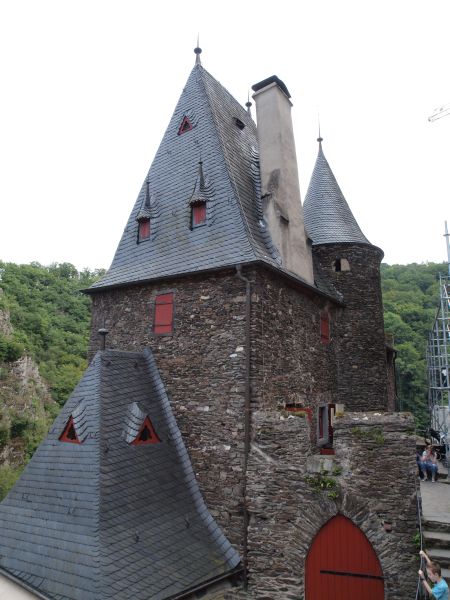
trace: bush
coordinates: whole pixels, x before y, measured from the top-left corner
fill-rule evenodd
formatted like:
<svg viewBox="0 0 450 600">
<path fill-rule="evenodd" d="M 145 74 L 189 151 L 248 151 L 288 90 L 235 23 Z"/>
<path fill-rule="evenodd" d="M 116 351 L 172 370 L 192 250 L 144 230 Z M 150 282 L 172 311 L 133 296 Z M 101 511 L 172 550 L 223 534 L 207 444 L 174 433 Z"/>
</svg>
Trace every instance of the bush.
<svg viewBox="0 0 450 600">
<path fill-rule="evenodd" d="M 14 469 L 6 464 L 1 466 L 0 467 L 0 501 L 4 498 L 13 486 L 19 477 L 23 469 Z"/>
</svg>

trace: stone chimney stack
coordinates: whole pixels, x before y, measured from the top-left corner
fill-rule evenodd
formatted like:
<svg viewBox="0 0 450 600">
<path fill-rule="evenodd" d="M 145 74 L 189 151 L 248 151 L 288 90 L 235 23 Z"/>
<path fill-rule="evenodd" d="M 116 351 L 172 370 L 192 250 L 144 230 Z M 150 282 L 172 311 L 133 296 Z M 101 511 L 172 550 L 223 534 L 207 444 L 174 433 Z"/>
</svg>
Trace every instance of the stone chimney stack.
<svg viewBox="0 0 450 600">
<path fill-rule="evenodd" d="M 304 228 L 295 145 L 292 122 L 290 95 L 286 86 L 277 76 L 271 76 L 253 86 L 257 118 L 257 131 L 259 146 L 264 216 L 273 241 L 281 256 L 284 267 L 310 283 L 314 284 L 311 250 Z"/>
</svg>

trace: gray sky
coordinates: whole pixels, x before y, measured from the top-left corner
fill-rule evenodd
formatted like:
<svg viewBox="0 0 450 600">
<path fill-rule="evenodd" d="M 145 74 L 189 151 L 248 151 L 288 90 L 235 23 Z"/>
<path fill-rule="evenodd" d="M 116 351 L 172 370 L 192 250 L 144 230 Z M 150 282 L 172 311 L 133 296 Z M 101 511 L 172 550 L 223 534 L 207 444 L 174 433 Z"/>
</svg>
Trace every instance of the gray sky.
<svg viewBox="0 0 450 600">
<path fill-rule="evenodd" d="M 195 59 L 193 51 L 199 31 L 203 66 L 244 104 L 251 85 L 275 73 L 285 82 L 291 94 L 302 194 L 304 198 L 317 154 L 317 123 L 320 116 L 324 152 L 345 196 L 366 237 L 384 250 L 386 263 L 445 261 L 444 220 L 450 220 L 450 115 L 432 123 L 427 120 L 437 106 L 450 103 L 449 54 L 450 5 L 447 0 L 327 0 L 214 2 L 210 0 L 152 2 L 139 0 L 0 0 L 0 160 L 0 259 L 15 262 L 71 262 L 79 268 L 108 267 L 132 207 Z"/>
</svg>

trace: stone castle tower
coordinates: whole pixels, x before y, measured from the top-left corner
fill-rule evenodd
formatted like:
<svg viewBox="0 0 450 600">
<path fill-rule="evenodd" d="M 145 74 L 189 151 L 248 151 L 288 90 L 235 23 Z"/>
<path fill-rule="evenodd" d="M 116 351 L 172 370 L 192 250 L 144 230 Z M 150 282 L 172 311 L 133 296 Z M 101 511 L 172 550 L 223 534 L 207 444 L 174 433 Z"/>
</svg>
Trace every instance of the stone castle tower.
<svg viewBox="0 0 450 600">
<path fill-rule="evenodd" d="M 411 417 L 387 412 L 390 387 L 383 328 L 379 267 L 383 251 L 369 243 L 361 231 L 324 156 L 320 139 L 318 157 L 303 209 L 300 196 L 289 90 L 275 75 L 253 86 L 258 122 L 202 67 L 198 48 L 197 59 L 128 220 L 110 269 L 104 278 L 87 291 L 92 296 L 91 366 L 19 483 L 0 507 L 0 520 L 22 505 L 23 488 L 50 457 L 60 465 L 77 457 L 84 443 L 92 445 L 99 471 L 90 484 L 101 489 L 98 522 L 107 524 L 112 512 L 122 524 L 120 544 L 142 544 L 124 552 L 122 545 L 108 547 L 108 561 L 134 573 L 125 587 L 117 582 L 116 600 L 132 597 L 158 599 L 207 597 L 327 600 L 345 598 L 406 600 L 414 591 L 414 568 L 409 558 L 415 518 L 412 469 L 414 456 Z M 36 556 L 37 546 L 11 551 L 13 534 L 3 542 L 1 567 L 21 583 L 25 572 L 34 587 L 50 599 L 56 588 L 47 581 L 67 580 L 52 562 L 24 568 L 25 557 Z M 138 471 L 143 488 L 157 497 L 149 514 L 145 494 L 132 504 L 139 485 L 125 475 L 142 443 L 147 453 Z M 175 573 L 188 558 L 190 525 L 197 547 L 192 551 L 192 575 L 171 579 L 167 590 L 162 589 L 160 573 Z M 168 538 L 174 551 L 160 554 L 156 572 L 148 540 L 137 529 Z M 63 498 L 73 534 L 83 525 L 75 519 L 76 486 Z M 98 591 L 60 592 L 58 599 L 99 598 Z M 108 571 L 100 560 L 99 576 L 106 589 Z M 173 456 L 170 449 L 174 439 L 183 440 Z M 234 586 L 213 596 L 227 582 Z M 44 506 L 38 492 L 32 502 Z M 133 505 L 133 520 L 124 516 Z M 47 583 L 37 585 L 39 572 Z"/>
</svg>

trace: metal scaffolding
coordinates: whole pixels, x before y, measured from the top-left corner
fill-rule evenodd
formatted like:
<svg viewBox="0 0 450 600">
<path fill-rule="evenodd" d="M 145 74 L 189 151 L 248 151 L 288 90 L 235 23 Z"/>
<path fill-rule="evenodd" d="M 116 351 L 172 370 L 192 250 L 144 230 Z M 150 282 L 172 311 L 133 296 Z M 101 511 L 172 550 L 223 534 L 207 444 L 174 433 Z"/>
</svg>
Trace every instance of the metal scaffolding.
<svg viewBox="0 0 450 600">
<path fill-rule="evenodd" d="M 447 465 L 450 458 L 449 438 L 450 418 L 450 297 L 450 254 L 449 235 L 446 221 L 445 226 L 449 269 L 447 275 L 440 275 L 440 302 L 437 310 L 432 328 L 429 333 L 427 349 L 427 364 L 429 393 L 428 398 L 431 421 L 431 427 L 439 436 L 439 443 L 445 447 L 447 460 Z"/>
</svg>

